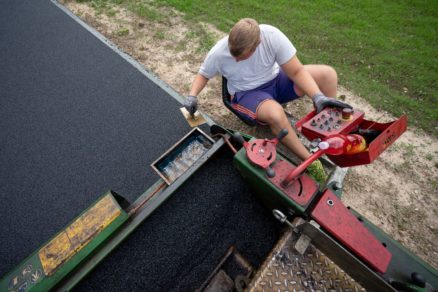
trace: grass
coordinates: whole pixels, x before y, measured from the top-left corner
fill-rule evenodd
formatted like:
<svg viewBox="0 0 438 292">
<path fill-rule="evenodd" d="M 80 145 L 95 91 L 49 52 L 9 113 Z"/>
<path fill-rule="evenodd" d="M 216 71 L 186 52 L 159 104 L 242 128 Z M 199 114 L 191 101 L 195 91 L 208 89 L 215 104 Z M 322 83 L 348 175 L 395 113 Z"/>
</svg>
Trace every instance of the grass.
<svg viewBox="0 0 438 292">
<path fill-rule="evenodd" d="M 105 13 L 110 17 L 114 17 L 117 13 L 117 11 L 112 9 L 110 9 Z"/>
<path fill-rule="evenodd" d="M 130 1 L 125 1 L 128 5 L 128 9 L 134 12 L 141 17 L 147 18 L 148 19 L 152 21 L 156 21 L 157 22 L 162 21 L 164 16 L 161 14 L 155 9 L 149 5 L 148 5 L 142 1 L 134 1 L 128 0 Z"/>
<path fill-rule="evenodd" d="M 129 29 L 125 28 L 123 28 L 119 29 L 116 33 L 116 35 L 120 37 L 129 35 Z"/>
<path fill-rule="evenodd" d="M 156 31 L 155 36 L 157 39 L 161 40 L 165 39 L 165 32 L 161 30 L 157 30 L 159 31 Z"/>
<path fill-rule="evenodd" d="M 211 23 L 226 33 L 239 18 L 252 17 L 262 23 L 272 24 L 282 30 L 292 41 L 298 50 L 298 56 L 303 63 L 322 63 L 331 65 L 338 71 L 340 84 L 368 100 L 375 108 L 387 111 L 397 116 L 407 113 L 411 125 L 415 125 L 438 138 L 438 1 L 414 0 L 399 1 L 395 0 L 332 1 L 328 0 L 302 1 L 280 0 L 241 0 L 233 1 L 171 0 L 76 0 L 80 2 L 90 2 L 97 11 L 106 12 L 115 5 L 122 5 L 141 16 L 153 21 L 164 22 L 167 16 L 158 11 L 159 6 L 171 6 L 184 13 L 187 19 L 194 24 L 192 34 L 203 39 L 200 51 L 208 51 L 217 39 L 201 26 L 199 22 Z"/>
<path fill-rule="evenodd" d="M 198 53 L 207 53 L 216 42 L 217 41 L 215 35 L 210 32 L 203 27 L 205 26 L 200 25 L 193 28 L 186 34 L 186 38 L 190 40 L 200 39 L 202 40 L 198 49 Z"/>
<path fill-rule="evenodd" d="M 400 143 L 400 145 L 402 149 L 402 154 L 405 159 L 414 158 L 416 154 L 415 148 L 416 148 L 413 144 L 407 143 Z"/>
</svg>

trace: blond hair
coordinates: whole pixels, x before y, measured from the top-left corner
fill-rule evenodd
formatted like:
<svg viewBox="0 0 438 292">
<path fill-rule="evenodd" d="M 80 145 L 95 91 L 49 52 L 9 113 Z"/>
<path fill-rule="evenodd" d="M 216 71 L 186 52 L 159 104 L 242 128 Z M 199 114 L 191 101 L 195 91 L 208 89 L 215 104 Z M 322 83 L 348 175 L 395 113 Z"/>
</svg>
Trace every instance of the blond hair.
<svg viewBox="0 0 438 292">
<path fill-rule="evenodd" d="M 260 29 L 258 24 L 256 20 L 249 18 L 245 18 L 238 21 L 233 27 L 230 32 L 228 42 L 229 49 L 232 56 L 237 57 L 239 56 L 247 50 L 255 50 L 259 43 L 260 37 Z"/>
</svg>

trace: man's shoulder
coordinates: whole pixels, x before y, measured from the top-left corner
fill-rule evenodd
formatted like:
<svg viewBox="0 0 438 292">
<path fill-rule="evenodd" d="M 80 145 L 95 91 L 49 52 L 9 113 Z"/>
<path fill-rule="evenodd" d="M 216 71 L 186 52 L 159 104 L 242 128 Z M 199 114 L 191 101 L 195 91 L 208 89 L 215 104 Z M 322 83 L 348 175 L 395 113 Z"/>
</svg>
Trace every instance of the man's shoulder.
<svg viewBox="0 0 438 292">
<path fill-rule="evenodd" d="M 264 39 L 266 44 L 270 45 L 269 44 L 273 45 L 278 43 L 279 42 L 283 43 L 288 42 L 290 42 L 287 38 L 284 33 L 277 28 L 271 25 L 263 24 L 260 25 L 262 39 Z"/>
<path fill-rule="evenodd" d="M 211 55 L 213 53 L 219 52 L 223 52 L 223 51 L 228 49 L 228 36 L 226 36 L 221 39 L 214 45 L 210 51 Z"/>
<path fill-rule="evenodd" d="M 267 24 L 260 24 L 259 26 L 262 33 L 277 33 L 281 31 L 277 28 L 271 25 Z"/>
</svg>

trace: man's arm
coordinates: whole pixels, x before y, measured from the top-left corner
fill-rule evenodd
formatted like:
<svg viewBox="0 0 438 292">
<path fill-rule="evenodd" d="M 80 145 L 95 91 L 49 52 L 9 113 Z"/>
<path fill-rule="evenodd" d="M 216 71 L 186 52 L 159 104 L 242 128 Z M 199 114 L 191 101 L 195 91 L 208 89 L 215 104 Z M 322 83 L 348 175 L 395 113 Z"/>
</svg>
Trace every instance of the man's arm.
<svg viewBox="0 0 438 292">
<path fill-rule="evenodd" d="M 296 55 L 287 62 L 281 66 L 283 70 L 290 79 L 294 81 L 294 82 L 298 88 L 304 91 L 307 96 L 312 97 L 321 92 L 321 91 L 316 83 L 310 73 L 306 71 Z"/>
<path fill-rule="evenodd" d="M 209 79 L 198 73 L 195 78 L 192 84 L 191 90 L 189 95 L 194 96 L 198 96 L 198 95 L 203 89 L 206 85 L 209 80 Z"/>
<path fill-rule="evenodd" d="M 311 97 L 317 113 L 321 112 L 325 107 L 352 108 L 350 105 L 333 98 L 336 96 L 331 96 L 327 97 L 321 90 L 318 86 L 314 79 L 311 75 L 304 67 L 296 56 L 293 56 L 289 61 L 282 65 L 284 71 L 290 79 L 294 81 L 299 90 L 301 90 L 304 92 L 296 92 L 300 95 L 304 93 L 310 97 Z M 337 93 L 330 93 L 334 95 Z"/>
<path fill-rule="evenodd" d="M 186 98 L 186 99 L 183 104 L 184 106 L 187 110 L 192 116 L 194 115 L 198 108 L 198 103 L 197 96 L 202 90 L 206 85 L 209 79 L 198 73 L 196 76 L 191 88 L 190 93 Z"/>
</svg>

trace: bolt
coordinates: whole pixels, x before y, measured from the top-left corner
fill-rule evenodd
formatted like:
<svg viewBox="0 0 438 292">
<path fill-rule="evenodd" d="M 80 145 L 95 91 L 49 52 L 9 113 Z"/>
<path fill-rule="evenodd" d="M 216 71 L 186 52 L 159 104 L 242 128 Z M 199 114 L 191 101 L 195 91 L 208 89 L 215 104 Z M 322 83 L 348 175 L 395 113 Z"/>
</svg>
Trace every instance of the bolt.
<svg viewBox="0 0 438 292">
<path fill-rule="evenodd" d="M 342 189 L 342 184 L 338 182 L 337 182 L 333 185 L 333 189 L 335 190 L 339 190 Z"/>
</svg>

